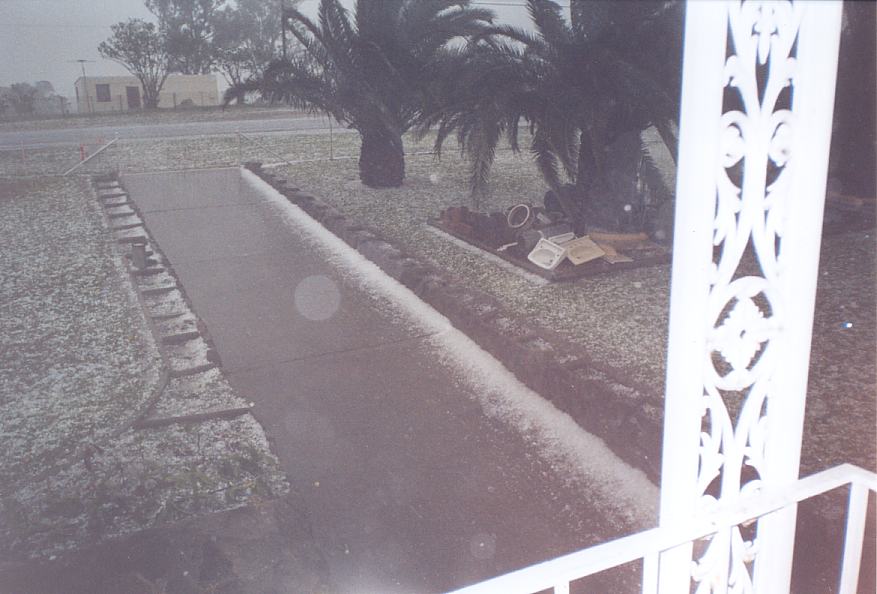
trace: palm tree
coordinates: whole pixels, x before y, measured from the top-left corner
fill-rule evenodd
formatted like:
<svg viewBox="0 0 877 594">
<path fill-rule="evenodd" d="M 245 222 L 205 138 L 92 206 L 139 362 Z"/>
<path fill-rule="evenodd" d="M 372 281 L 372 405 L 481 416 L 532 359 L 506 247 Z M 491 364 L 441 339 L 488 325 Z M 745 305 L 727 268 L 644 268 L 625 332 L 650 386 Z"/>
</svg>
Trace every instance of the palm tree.
<svg viewBox="0 0 877 594">
<path fill-rule="evenodd" d="M 469 0 L 358 0 L 352 17 L 338 0 L 321 0 L 315 22 L 295 9 L 287 9 L 289 29 L 305 50 L 306 58 L 272 62 L 259 79 L 230 90 L 227 99 L 238 96 L 242 90 L 259 90 L 270 99 L 285 101 L 295 106 L 325 113 L 356 130 L 361 138 L 359 165 L 361 182 L 372 187 L 393 187 L 401 185 L 404 178 L 404 153 L 402 136 L 421 116 L 427 90 L 440 66 L 450 53 L 447 45 L 452 40 L 480 34 L 491 24 L 492 12 L 468 7 Z"/>
<path fill-rule="evenodd" d="M 615 3 L 595 3 L 586 27 L 572 28 L 562 17 L 559 6 L 550 0 L 527 0 L 535 32 L 507 26 L 493 27 L 472 51 L 458 56 L 454 81 L 443 85 L 431 110 L 418 127 L 419 134 L 425 134 L 431 125 L 437 127 L 436 150 L 440 149 L 447 137 L 456 133 L 459 144 L 472 162 L 472 192 L 483 192 L 498 141 L 505 135 L 514 150 L 518 149 L 519 120 L 528 124 L 532 134 L 531 151 L 547 184 L 565 201 L 571 191 L 560 192 L 566 178 L 575 188 L 574 194 L 584 204 L 603 193 L 607 183 L 604 149 L 626 131 L 638 132 L 654 123 L 675 149 L 669 122 L 675 118 L 677 108 L 666 87 L 650 76 L 636 61 L 637 52 L 654 51 L 637 46 L 637 35 L 670 9 L 668 3 L 623 4 L 627 18 L 617 19 Z M 572 217 L 575 209 L 566 204 L 565 208 Z"/>
</svg>

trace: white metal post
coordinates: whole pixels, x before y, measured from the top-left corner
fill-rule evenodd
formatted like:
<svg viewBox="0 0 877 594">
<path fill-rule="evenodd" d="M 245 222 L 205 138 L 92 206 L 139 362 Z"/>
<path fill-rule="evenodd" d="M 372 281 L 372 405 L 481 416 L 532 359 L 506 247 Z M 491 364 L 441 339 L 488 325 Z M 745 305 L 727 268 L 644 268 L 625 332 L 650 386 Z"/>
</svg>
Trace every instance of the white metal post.
<svg viewBox="0 0 877 594">
<path fill-rule="evenodd" d="M 852 484 L 850 488 L 849 503 L 841 569 L 838 591 L 839 594 L 855 594 L 857 589 L 866 524 L 868 500 L 869 494 L 867 487 L 861 484 Z"/>
<path fill-rule="evenodd" d="M 689 2 L 686 7 L 686 14 L 675 221 L 670 310 L 668 364 L 664 416 L 660 518 L 661 528 L 687 526 L 697 503 L 698 453 L 701 425 L 701 397 L 703 393 L 703 377 L 698 368 L 706 347 L 708 283 L 712 261 L 712 244 L 720 127 L 717 116 L 721 112 L 723 77 L 721 65 L 724 59 L 727 19 L 721 7 L 705 2 Z M 659 575 L 660 583 L 659 592 L 672 593 L 689 591 L 692 548 L 690 542 L 661 555 Z"/>
<path fill-rule="evenodd" d="M 778 492 L 791 487 L 798 474 L 840 28 L 840 2 L 731 0 L 719 3 L 691 2 L 687 9 L 667 385 L 661 512 L 661 528 L 684 527 L 757 491 Z M 697 592 L 788 592 L 796 513 L 794 506 L 761 519 L 754 539 L 738 526 L 715 534 L 692 564 L 693 546 L 679 547 L 662 554 L 659 571 L 660 593 L 688 592 L 693 578 Z M 757 259 L 757 273 L 746 261 Z"/>
</svg>

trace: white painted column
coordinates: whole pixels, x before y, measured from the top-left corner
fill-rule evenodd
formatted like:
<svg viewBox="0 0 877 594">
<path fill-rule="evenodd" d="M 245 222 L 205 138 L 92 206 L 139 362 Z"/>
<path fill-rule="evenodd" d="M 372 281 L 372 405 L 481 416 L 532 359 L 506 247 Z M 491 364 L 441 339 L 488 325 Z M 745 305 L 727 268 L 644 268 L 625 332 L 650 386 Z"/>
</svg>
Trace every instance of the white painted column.
<svg viewBox="0 0 877 594">
<path fill-rule="evenodd" d="M 759 490 L 784 490 L 798 478 L 800 452 L 840 29 L 841 2 L 735 0 L 719 2 L 689 2 L 687 9 L 671 305 L 661 504 L 661 528 L 677 529 Z M 667 551 L 660 559 L 659 585 L 661 594 L 688 592 L 693 578 L 697 593 L 752 592 L 771 594 L 788 591 L 795 522 L 795 508 L 765 517 L 754 527 L 736 527 L 718 534 L 708 541 Z"/>
<path fill-rule="evenodd" d="M 765 447 L 763 481 L 766 489 L 783 489 L 798 478 L 819 260 L 841 26 L 842 6 L 838 1 L 810 1 L 804 2 L 798 34 L 797 63 L 793 86 L 793 136 L 791 140 L 791 180 L 787 195 L 787 220 L 782 238 L 777 281 L 784 305 L 786 323 L 780 334 L 782 357 L 772 380 L 773 386 L 769 403 L 768 439 Z M 762 551 L 755 566 L 755 592 L 786 592 L 789 588 L 795 531 L 796 507 L 763 518 L 759 523 L 759 541 Z"/>
<path fill-rule="evenodd" d="M 660 526 L 668 528 L 683 526 L 689 522 L 700 495 L 697 487 L 703 377 L 699 367 L 706 347 L 708 284 L 712 262 L 713 222 L 721 126 L 717 117 L 721 110 L 727 20 L 724 10 L 709 2 L 689 2 L 686 7 L 679 148 L 670 309 L 668 368 L 664 413 L 664 434 L 661 485 Z M 688 592 L 693 547 L 689 544 L 663 554 L 660 559 L 659 592 Z"/>
</svg>

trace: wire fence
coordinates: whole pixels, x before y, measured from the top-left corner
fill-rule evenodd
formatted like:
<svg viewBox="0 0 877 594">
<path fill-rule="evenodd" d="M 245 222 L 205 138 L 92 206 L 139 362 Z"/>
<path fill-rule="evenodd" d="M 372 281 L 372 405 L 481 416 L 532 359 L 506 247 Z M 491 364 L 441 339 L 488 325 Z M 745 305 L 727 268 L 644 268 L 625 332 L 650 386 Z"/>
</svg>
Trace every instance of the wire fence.
<svg viewBox="0 0 877 594">
<path fill-rule="evenodd" d="M 246 133 L 248 142 L 241 148 L 241 138 L 234 132 L 188 136 L 141 138 L 120 136 L 111 146 L 104 148 L 114 138 L 97 134 L 85 127 L 72 137 L 77 140 L 56 144 L 27 144 L 23 141 L 0 148 L 0 176 L 11 177 L 51 175 L 62 175 L 73 169 L 73 173 L 86 174 L 98 174 L 110 171 L 152 171 L 237 165 L 246 160 L 279 160 L 292 162 L 305 159 L 316 160 L 328 160 L 356 150 L 355 135 L 334 125 L 331 130 L 325 118 L 313 117 L 304 130 Z"/>
<path fill-rule="evenodd" d="M 110 172 L 138 172 L 236 166 L 248 161 L 260 161 L 267 167 L 292 166 L 303 163 L 355 160 L 359 158 L 360 140 L 356 131 L 342 126 L 325 116 L 309 115 L 299 129 L 224 132 L 184 136 L 142 138 L 126 137 L 122 133 L 109 138 L 83 127 L 77 141 L 54 145 L 43 144 L 0 147 L 0 176 L 9 177 L 74 174 L 104 174 Z M 408 133 L 404 138 L 406 158 L 435 157 L 433 134 L 419 139 Z M 450 138 L 444 152 L 458 150 L 456 142 Z M 510 147 L 502 146 L 498 151 L 509 151 Z"/>
</svg>

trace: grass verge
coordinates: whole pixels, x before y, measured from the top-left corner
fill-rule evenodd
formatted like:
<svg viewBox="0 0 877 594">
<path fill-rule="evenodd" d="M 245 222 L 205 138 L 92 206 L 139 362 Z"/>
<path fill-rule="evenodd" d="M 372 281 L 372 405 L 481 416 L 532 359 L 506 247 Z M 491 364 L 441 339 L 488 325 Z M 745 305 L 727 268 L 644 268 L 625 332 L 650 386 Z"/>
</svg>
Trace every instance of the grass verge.
<svg viewBox="0 0 877 594">
<path fill-rule="evenodd" d="M 249 416 L 152 430 L 126 429 L 153 394 L 163 366 L 141 308 L 109 233 L 105 230 L 88 180 L 82 177 L 58 178 L 0 179 L 0 269 L 6 271 L 0 291 L 0 452 L 0 562 L 56 554 L 67 549 L 95 543 L 124 533 L 205 512 L 226 509 L 283 493 L 287 487 L 259 424 Z M 230 391 L 221 378 L 200 387 L 211 395 Z M 179 397 L 176 383 L 169 391 L 168 398 Z"/>
</svg>

